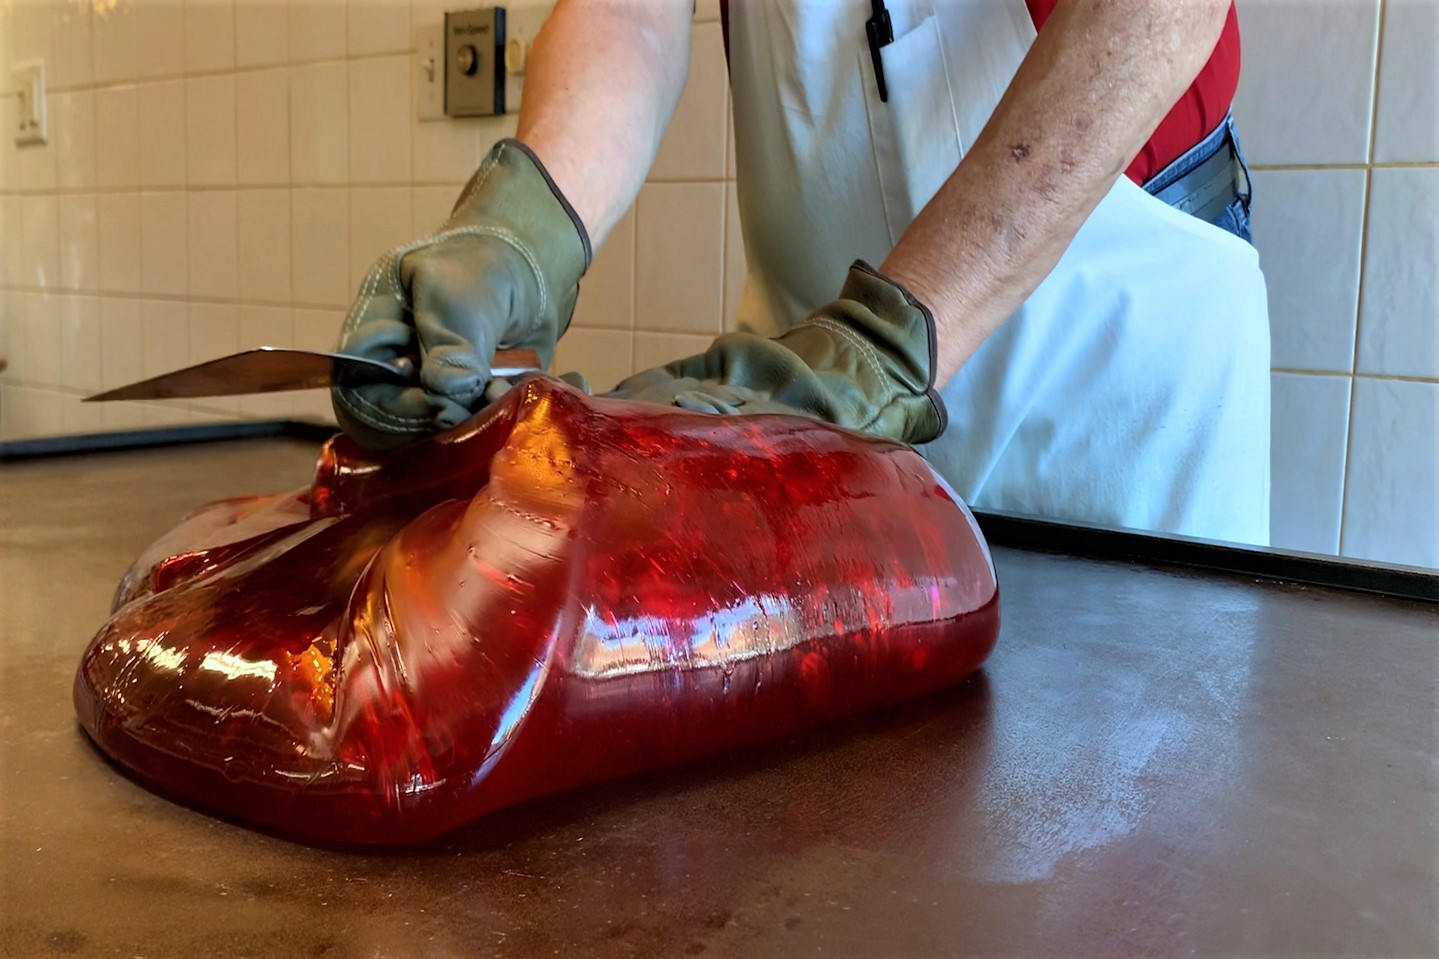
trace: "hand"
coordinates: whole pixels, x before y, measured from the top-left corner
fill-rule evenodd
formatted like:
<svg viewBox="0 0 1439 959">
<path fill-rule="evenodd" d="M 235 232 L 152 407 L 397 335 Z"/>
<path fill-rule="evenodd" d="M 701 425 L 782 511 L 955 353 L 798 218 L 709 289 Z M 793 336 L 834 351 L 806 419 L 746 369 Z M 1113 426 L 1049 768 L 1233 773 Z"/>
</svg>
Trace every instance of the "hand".
<svg viewBox="0 0 1439 959">
<path fill-rule="evenodd" d="M 945 405 L 934 388 L 936 358 L 935 327 L 931 312 L 899 285 L 858 261 L 851 269 L 839 299 L 827 304 L 786 334 L 773 339 L 737 332 L 719 337 L 707 352 L 629 377 L 606 396 L 664 404 L 700 412 L 734 415 L 787 412 L 911 444 L 928 442 L 944 431 L 946 420 Z"/>
<path fill-rule="evenodd" d="M 334 409 L 341 428 L 359 443 L 373 449 L 392 448 L 455 425 L 485 405 L 493 354 L 500 347 L 534 349 L 546 367 L 572 316 L 580 279 L 591 259 L 590 243 L 583 225 L 528 147 L 507 139 L 496 145 L 469 183 L 446 223 L 436 233 L 387 253 L 369 270 L 342 330 L 340 350 L 388 362 L 407 356 L 419 365 L 418 386 L 336 384 L 331 390 Z"/>
</svg>

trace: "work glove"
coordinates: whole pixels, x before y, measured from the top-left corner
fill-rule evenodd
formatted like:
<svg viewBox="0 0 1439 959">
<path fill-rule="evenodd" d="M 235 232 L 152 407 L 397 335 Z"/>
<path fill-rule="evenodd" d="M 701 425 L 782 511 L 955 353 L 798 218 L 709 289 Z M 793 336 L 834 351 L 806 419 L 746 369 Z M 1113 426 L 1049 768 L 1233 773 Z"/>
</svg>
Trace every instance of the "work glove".
<svg viewBox="0 0 1439 959">
<path fill-rule="evenodd" d="M 369 270 L 342 329 L 340 351 L 389 362 L 409 358 L 418 368 L 418 385 L 338 383 L 332 386 L 333 408 L 342 430 L 371 450 L 392 448 L 454 426 L 485 405 L 494 353 L 499 348 L 532 348 L 548 368 L 558 339 L 569 326 L 578 294 L 578 284 L 591 259 L 591 244 L 581 221 L 528 146 L 509 138 L 495 145 L 463 192 L 446 222 L 437 232 L 387 253 Z"/>
<path fill-rule="evenodd" d="M 927 443 L 943 432 L 947 421 L 943 401 L 935 390 L 936 338 L 932 314 L 910 293 L 863 262 L 853 264 L 839 298 L 821 308 L 790 331 L 774 339 L 743 332 L 721 335 L 706 352 L 637 374 L 620 383 L 608 396 L 670 405 L 698 412 L 735 415 L 785 413 L 810 417 L 839 426 L 911 444 Z"/>
</svg>

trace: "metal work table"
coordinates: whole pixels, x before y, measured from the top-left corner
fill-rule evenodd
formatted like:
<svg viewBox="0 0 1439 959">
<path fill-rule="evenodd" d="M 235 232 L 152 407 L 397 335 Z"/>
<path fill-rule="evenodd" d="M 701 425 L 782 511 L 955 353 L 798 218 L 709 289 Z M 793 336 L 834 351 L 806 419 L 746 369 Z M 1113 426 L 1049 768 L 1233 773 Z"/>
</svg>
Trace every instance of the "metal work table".
<svg viewBox="0 0 1439 959">
<path fill-rule="evenodd" d="M 78 729 L 70 702 L 73 671 L 128 561 L 193 505 L 222 496 L 302 486 L 313 462 L 313 445 L 275 439 L 0 464 L 0 956 L 286 957 L 574 956 L 1285 955 L 1439 955 L 1436 808 L 1439 607 L 1415 601 L 1173 567 L 996 547 L 1005 617 L 999 647 L 981 675 L 944 695 L 747 752 L 535 802 L 491 817 L 428 849 L 379 855 L 308 848 L 180 807 L 137 786 L 106 763 Z"/>
</svg>

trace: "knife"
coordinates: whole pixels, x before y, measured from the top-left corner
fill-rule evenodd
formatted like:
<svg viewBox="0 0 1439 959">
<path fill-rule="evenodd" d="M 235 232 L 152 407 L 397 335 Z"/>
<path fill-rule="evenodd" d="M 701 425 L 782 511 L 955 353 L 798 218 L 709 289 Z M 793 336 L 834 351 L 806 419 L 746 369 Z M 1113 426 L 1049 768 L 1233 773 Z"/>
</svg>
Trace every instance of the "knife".
<svg viewBox="0 0 1439 959">
<path fill-rule="evenodd" d="M 363 385 L 372 383 L 415 384 L 419 381 L 412 361 L 404 357 L 392 363 L 347 354 L 265 346 L 226 356 L 86 397 L 85 402 L 224 396 L 324 388 L 336 383 Z M 497 350 L 490 371 L 492 377 L 511 377 L 543 369 L 534 350 Z"/>
</svg>

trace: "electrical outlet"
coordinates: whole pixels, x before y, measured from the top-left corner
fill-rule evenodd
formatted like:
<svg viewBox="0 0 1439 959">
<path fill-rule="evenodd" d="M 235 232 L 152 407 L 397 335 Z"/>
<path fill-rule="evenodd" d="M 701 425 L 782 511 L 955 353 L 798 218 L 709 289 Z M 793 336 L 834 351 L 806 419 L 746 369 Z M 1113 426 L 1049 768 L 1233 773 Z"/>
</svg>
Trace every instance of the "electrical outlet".
<svg viewBox="0 0 1439 959">
<path fill-rule="evenodd" d="M 12 76 L 12 84 L 18 92 L 17 123 L 13 132 L 15 143 L 19 146 L 41 144 L 47 142 L 47 112 L 44 63 L 36 60 L 15 65 Z"/>
<path fill-rule="evenodd" d="M 434 25 L 415 29 L 416 115 L 419 122 L 445 121 L 445 85 L 444 32 L 442 25 Z"/>
<path fill-rule="evenodd" d="M 518 113 L 523 99 L 524 76 L 530 51 L 534 42 L 550 13 L 553 5 L 549 0 L 512 0 L 506 8 L 506 43 L 505 54 L 507 112 Z"/>
</svg>

